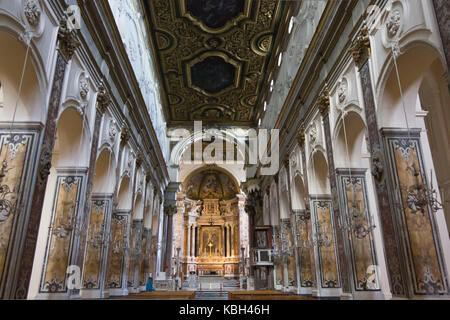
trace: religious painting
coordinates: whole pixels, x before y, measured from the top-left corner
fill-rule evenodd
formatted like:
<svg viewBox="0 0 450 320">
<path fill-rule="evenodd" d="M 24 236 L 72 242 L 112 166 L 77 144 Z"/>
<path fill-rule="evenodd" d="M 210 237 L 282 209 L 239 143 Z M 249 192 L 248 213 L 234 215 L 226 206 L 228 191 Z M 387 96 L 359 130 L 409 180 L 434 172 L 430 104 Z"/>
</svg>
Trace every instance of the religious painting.
<svg viewBox="0 0 450 320">
<path fill-rule="evenodd" d="M 367 200 L 365 176 L 366 169 L 338 169 L 339 183 L 339 188 L 342 204 L 341 208 L 345 208 L 345 213 L 347 217 L 347 223 L 349 224 L 348 237 L 351 259 L 353 267 L 352 269 L 353 275 L 353 284 L 356 291 L 363 291 L 380 290 L 380 286 L 377 278 L 374 282 L 368 283 L 368 270 L 373 266 L 377 265 L 374 238 L 371 230 L 374 226 L 374 220 L 371 216 L 367 204 Z"/>
<path fill-rule="evenodd" d="M 317 249 L 319 258 L 320 284 L 322 288 L 341 288 L 340 279 L 339 275 L 337 254 L 335 229 L 333 216 L 332 203 L 330 200 L 314 200 L 313 202 L 315 226 L 315 245 Z"/>
<path fill-rule="evenodd" d="M 210 227 L 206 226 L 201 227 L 201 233 L 200 256 L 205 257 L 216 257 L 224 255 L 222 247 L 222 228 L 217 226 Z"/>
<path fill-rule="evenodd" d="M 56 185 L 52 215 L 48 236 L 45 258 L 40 286 L 40 293 L 63 293 L 67 292 L 67 269 L 70 264 L 69 260 L 72 249 L 74 238 L 74 230 L 78 218 L 79 202 L 82 190 L 83 176 L 74 176 L 58 175 Z"/>
<path fill-rule="evenodd" d="M 93 199 L 91 209 L 90 222 L 87 241 L 83 280 L 83 288 L 88 289 L 100 289 L 100 276 L 102 263 L 104 259 L 104 239 L 106 228 L 109 207 L 110 203 L 110 199 Z"/>
<path fill-rule="evenodd" d="M 0 136 L 0 282 L 5 271 L 6 263 L 6 259 L 10 242 L 14 228 L 16 218 L 16 210 L 18 202 L 23 191 L 23 185 L 28 177 L 22 173 L 27 170 L 26 166 L 29 160 L 31 149 L 35 136 L 31 134 L 19 133 L 13 135 L 12 140 L 10 134 L 7 135 L 2 133 Z"/>
<path fill-rule="evenodd" d="M 415 131 L 410 133 L 390 131 L 387 130 L 383 132 L 389 155 L 390 168 L 394 183 L 394 189 L 396 209 L 399 210 L 396 219 L 400 229 L 405 229 L 407 233 L 403 240 L 403 246 L 408 262 L 410 281 L 414 295 L 433 295 L 448 294 L 448 285 L 442 257 L 442 251 L 437 232 L 436 222 L 433 212 L 427 204 L 420 201 L 420 185 L 428 183 L 428 178 L 425 174 L 420 141 L 420 131 Z"/>
<path fill-rule="evenodd" d="M 225 200 L 230 200 L 236 197 L 238 189 L 232 178 L 222 172 L 215 170 L 205 170 L 191 177 L 186 185 L 186 189 L 185 190 L 187 198 L 194 200 L 212 199 Z"/>
<path fill-rule="evenodd" d="M 256 244 L 258 249 L 266 249 L 268 248 L 267 237 L 267 230 L 256 230 Z"/>
</svg>

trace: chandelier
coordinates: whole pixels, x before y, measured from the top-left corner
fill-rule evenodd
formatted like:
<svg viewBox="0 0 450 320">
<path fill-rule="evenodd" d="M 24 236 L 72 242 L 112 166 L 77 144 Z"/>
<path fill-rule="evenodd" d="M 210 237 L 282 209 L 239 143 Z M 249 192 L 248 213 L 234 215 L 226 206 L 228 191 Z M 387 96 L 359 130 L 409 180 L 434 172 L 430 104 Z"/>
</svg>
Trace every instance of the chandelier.
<svg viewBox="0 0 450 320">
<path fill-rule="evenodd" d="M 433 186 L 433 171 L 430 169 L 430 177 L 431 185 L 427 184 L 426 179 L 420 179 L 421 175 L 420 170 L 418 170 L 414 162 L 412 166 L 408 166 L 406 171 L 408 171 L 414 176 L 414 184 L 410 186 L 401 186 L 406 195 L 406 203 L 412 214 L 415 214 L 419 212 L 424 215 L 428 206 L 434 214 L 435 213 L 442 209 L 442 203 L 440 203 L 437 197 L 437 192 Z M 391 47 L 398 85 L 400 93 L 402 105 L 408 136 L 407 144 L 411 149 L 417 151 L 417 147 L 411 138 L 411 132 L 408 120 L 406 106 L 397 61 L 398 58 L 401 53 L 400 47 L 398 41 L 395 41 Z M 397 205 L 401 207 L 401 202 L 399 198 L 401 193 L 396 192 L 397 201 Z"/>
<path fill-rule="evenodd" d="M 315 224 L 317 232 L 313 235 L 313 242 L 315 246 L 320 247 L 330 247 L 333 243 L 332 236 L 331 238 L 327 231 L 323 228 L 320 222 L 315 223 Z"/>
<path fill-rule="evenodd" d="M 92 227 L 92 234 L 91 232 L 87 241 L 90 246 L 96 249 L 100 248 L 106 245 L 109 241 L 110 240 L 106 238 L 110 236 L 105 232 L 105 224 L 96 222 Z"/>
<path fill-rule="evenodd" d="M 428 207 L 432 210 L 433 214 L 442 209 L 442 204 L 438 201 L 437 196 L 437 191 L 433 187 L 432 178 L 433 174 L 430 170 L 431 183 L 430 187 L 427 183 L 420 182 L 420 177 L 421 175 L 415 164 L 411 166 L 407 167 L 407 171 L 411 173 L 414 178 L 414 184 L 410 186 L 404 186 L 401 188 L 405 192 L 406 198 L 406 203 L 412 214 L 420 213 L 425 216 L 426 212 L 426 208 Z"/>
</svg>

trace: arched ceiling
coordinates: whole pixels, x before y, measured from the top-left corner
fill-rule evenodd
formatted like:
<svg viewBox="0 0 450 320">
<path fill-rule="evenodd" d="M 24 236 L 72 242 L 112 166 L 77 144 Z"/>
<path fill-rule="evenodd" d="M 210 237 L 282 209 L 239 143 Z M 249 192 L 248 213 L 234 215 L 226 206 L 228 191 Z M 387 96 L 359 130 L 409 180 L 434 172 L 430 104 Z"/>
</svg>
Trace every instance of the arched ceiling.
<svg viewBox="0 0 450 320">
<path fill-rule="evenodd" d="M 214 169 L 206 169 L 189 176 L 184 185 L 184 191 L 187 198 L 194 200 L 210 199 L 229 200 L 234 199 L 239 192 L 239 189 L 234 179 L 228 174 L 222 171 Z"/>
<path fill-rule="evenodd" d="M 152 46 L 162 85 L 163 102 L 168 126 L 191 126 L 193 120 L 201 120 L 207 125 L 215 125 L 252 126 L 256 125 L 261 101 L 269 79 L 271 66 L 275 65 L 273 57 L 275 44 L 279 43 L 278 38 L 281 25 L 285 23 L 289 5 L 287 1 L 257 0 L 143 0 L 151 36 Z"/>
</svg>

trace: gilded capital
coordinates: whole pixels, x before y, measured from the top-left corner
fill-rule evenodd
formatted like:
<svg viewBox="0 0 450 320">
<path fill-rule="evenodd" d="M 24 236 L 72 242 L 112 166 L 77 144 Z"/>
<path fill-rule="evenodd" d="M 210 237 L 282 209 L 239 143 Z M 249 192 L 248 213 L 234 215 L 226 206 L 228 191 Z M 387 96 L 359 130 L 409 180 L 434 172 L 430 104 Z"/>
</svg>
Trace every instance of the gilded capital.
<svg viewBox="0 0 450 320">
<path fill-rule="evenodd" d="M 350 51 L 352 55 L 357 66 L 360 67 L 367 61 L 370 56 L 371 52 L 370 44 L 369 31 L 365 24 L 361 29 L 358 35 L 351 46 Z"/>
<path fill-rule="evenodd" d="M 80 45 L 80 43 L 77 38 L 76 33 L 68 27 L 67 19 L 63 19 L 60 21 L 60 25 L 57 38 L 59 42 L 59 52 L 67 62 L 71 60 L 76 50 Z"/>
<path fill-rule="evenodd" d="M 323 117 L 327 116 L 330 110 L 330 98 L 329 91 L 326 89 L 319 98 L 317 104 L 318 108 L 320 112 Z"/>
</svg>

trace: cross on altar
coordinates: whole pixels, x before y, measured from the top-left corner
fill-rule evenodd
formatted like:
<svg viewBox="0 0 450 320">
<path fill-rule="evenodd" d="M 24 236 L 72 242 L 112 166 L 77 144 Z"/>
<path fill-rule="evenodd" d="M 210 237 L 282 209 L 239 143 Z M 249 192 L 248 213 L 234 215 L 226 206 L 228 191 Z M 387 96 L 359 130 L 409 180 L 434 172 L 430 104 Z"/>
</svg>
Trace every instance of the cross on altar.
<svg viewBox="0 0 450 320">
<path fill-rule="evenodd" d="M 211 258 L 212 252 L 213 243 L 211 242 L 209 242 L 208 246 L 210 250 L 210 253 L 209 255 Z"/>
</svg>

